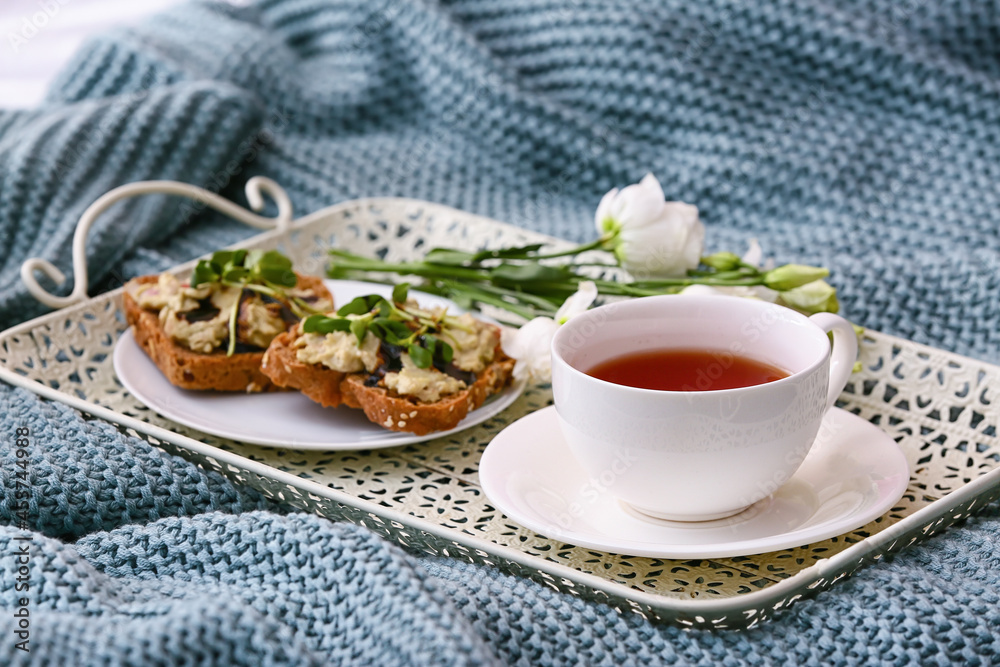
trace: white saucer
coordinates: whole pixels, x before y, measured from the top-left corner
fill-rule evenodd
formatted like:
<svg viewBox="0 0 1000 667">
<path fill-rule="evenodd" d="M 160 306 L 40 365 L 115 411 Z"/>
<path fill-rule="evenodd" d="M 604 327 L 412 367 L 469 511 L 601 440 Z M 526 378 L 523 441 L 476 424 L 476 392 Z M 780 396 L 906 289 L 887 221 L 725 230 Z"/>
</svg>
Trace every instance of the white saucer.
<svg viewBox="0 0 1000 667">
<path fill-rule="evenodd" d="M 523 383 L 509 387 L 472 412 L 454 429 L 421 436 L 387 430 L 369 421 L 360 410 L 346 408 L 325 408 L 296 392 L 278 392 L 250 394 L 184 390 L 171 385 L 139 346 L 129 330 L 124 333 L 115 346 L 113 360 L 116 373 L 123 386 L 142 403 L 170 420 L 209 434 L 253 444 L 309 450 L 350 450 L 401 446 L 445 436 L 474 426 L 496 415 L 509 406 L 523 391 Z M 384 285 L 344 280 L 325 280 L 337 304 L 345 304 L 357 296 L 374 293 L 390 296 L 392 288 Z M 416 293 L 419 302 L 428 306 L 447 306 L 451 312 L 464 312 L 447 299 L 423 293 Z"/>
<path fill-rule="evenodd" d="M 743 556 L 805 545 L 849 532 L 884 514 L 900 499 L 909 482 L 909 465 L 898 445 L 881 429 L 838 407 L 828 411 L 814 446 L 796 474 L 775 492 L 734 517 L 704 522 L 675 522 L 648 517 L 631 510 L 600 487 L 600 481 L 590 480 L 572 457 L 560 431 L 554 406 L 533 413 L 510 425 L 494 438 L 482 457 L 479 470 L 480 483 L 489 500 L 509 518 L 549 538 L 581 546 L 626 555 L 676 559 Z"/>
</svg>

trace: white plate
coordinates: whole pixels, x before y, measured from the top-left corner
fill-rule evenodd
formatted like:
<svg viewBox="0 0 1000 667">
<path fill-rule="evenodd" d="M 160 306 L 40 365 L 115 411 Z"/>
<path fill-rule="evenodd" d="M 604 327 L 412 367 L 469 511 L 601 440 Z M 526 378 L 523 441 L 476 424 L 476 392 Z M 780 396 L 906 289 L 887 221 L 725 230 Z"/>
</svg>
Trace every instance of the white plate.
<svg viewBox="0 0 1000 667">
<path fill-rule="evenodd" d="M 580 546 L 619 554 L 660 558 L 712 558 L 749 555 L 809 544 L 854 530 L 885 513 L 900 499 L 909 482 L 909 466 L 900 448 L 884 431 L 860 418 L 836 407 L 828 412 L 813 448 L 795 475 L 777 491 L 732 518 L 700 522 L 680 522 L 660 520 L 635 513 L 601 488 L 599 480 L 589 480 L 571 455 L 561 433 L 554 406 L 530 414 L 507 427 L 488 445 L 480 463 L 479 480 L 486 495 L 507 517 L 547 537 Z"/>
<path fill-rule="evenodd" d="M 414 443 L 448 435 L 478 424 L 500 413 L 520 395 L 524 384 L 516 384 L 506 389 L 469 414 L 455 429 L 421 436 L 385 430 L 367 420 L 362 411 L 349 408 L 325 408 L 296 392 L 278 392 L 250 394 L 184 390 L 171 385 L 135 341 L 130 329 L 122 335 L 115 347 L 113 361 L 119 380 L 132 395 L 148 407 L 170 420 L 212 435 L 254 444 L 309 450 L 346 450 L 391 447 Z M 391 296 L 391 286 L 344 280 L 326 280 L 325 284 L 334 296 L 336 304 L 344 305 L 357 296 L 374 293 Z M 423 306 L 446 306 L 454 313 L 465 312 L 446 299 L 423 293 L 415 295 Z"/>
</svg>

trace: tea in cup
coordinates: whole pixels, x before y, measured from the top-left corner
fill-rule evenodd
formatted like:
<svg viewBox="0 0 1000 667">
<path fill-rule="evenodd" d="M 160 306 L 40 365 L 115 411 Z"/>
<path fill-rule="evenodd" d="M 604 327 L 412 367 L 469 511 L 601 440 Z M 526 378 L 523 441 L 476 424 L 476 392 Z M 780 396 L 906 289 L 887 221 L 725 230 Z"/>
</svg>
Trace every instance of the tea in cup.
<svg viewBox="0 0 1000 667">
<path fill-rule="evenodd" d="M 857 338 L 851 324 L 837 315 L 822 313 L 807 317 L 785 307 L 757 300 L 715 295 L 671 295 L 641 298 L 604 305 L 574 317 L 559 329 L 552 343 L 552 384 L 556 410 L 567 445 L 588 476 L 636 511 L 661 519 L 702 522 L 734 515 L 790 479 L 810 450 L 823 418 L 848 381 L 857 353 Z"/>
</svg>

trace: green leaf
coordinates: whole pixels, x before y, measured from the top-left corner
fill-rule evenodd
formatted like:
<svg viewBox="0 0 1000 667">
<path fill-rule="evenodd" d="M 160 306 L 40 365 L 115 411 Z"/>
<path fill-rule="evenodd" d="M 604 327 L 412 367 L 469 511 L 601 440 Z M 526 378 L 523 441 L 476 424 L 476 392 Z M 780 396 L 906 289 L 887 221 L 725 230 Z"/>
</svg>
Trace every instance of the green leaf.
<svg viewBox="0 0 1000 667">
<path fill-rule="evenodd" d="M 294 287 L 297 283 L 297 277 L 292 270 L 292 261 L 279 252 L 274 250 L 265 251 L 257 250 L 251 250 L 246 257 L 245 266 L 250 269 L 252 280 L 261 280 L 282 287 Z"/>
<path fill-rule="evenodd" d="M 294 287 L 297 283 L 297 277 L 295 273 L 289 269 L 277 267 L 269 267 L 260 270 L 260 277 L 267 282 L 284 287 Z"/>
<path fill-rule="evenodd" d="M 533 253 L 535 253 L 544 246 L 543 242 L 516 247 L 511 247 L 493 250 L 484 250 L 477 253 L 473 256 L 473 262 L 480 262 L 489 259 L 529 259 Z"/>
<path fill-rule="evenodd" d="M 451 363 L 454 357 L 454 351 L 451 345 L 444 341 L 439 340 L 438 345 L 438 356 L 442 362 L 446 364 Z"/>
<path fill-rule="evenodd" d="M 392 345 L 398 345 L 402 344 L 412 336 L 410 329 L 402 322 L 391 320 L 386 317 L 378 317 L 373 320 L 369 326 L 369 330 L 377 337 Z"/>
<path fill-rule="evenodd" d="M 422 338 L 422 345 L 432 354 L 432 360 L 437 360 L 445 364 L 450 363 L 454 355 L 454 350 L 448 343 L 431 334 L 425 334 Z"/>
<path fill-rule="evenodd" d="M 368 313 L 370 309 L 367 299 L 367 297 L 359 296 L 337 310 L 337 315 L 342 317 L 353 314 L 358 315 L 362 315 Z"/>
<path fill-rule="evenodd" d="M 320 333 L 320 324 L 322 321 L 330 319 L 320 314 L 312 315 L 306 318 L 302 322 L 303 333 Z"/>
<path fill-rule="evenodd" d="M 244 266 L 251 269 L 257 267 L 260 263 L 261 259 L 264 255 L 265 251 L 258 249 L 251 249 L 247 254 L 243 263 Z"/>
<path fill-rule="evenodd" d="M 394 303 L 404 303 L 408 297 L 409 283 L 400 283 L 393 288 L 392 295 L 392 299 Z"/>
<path fill-rule="evenodd" d="M 385 298 L 379 295 L 369 295 L 370 305 L 370 310 L 378 315 L 383 315 L 387 316 L 392 312 L 393 308 L 392 304 Z"/>
<path fill-rule="evenodd" d="M 410 336 L 412 332 L 405 323 L 397 321 L 389 321 L 387 327 L 388 325 L 389 330 L 399 337 L 404 338 Z"/>
<path fill-rule="evenodd" d="M 349 329 L 356 336 L 359 346 L 361 346 L 365 338 L 368 328 L 369 322 L 365 319 L 350 320 Z"/>
<path fill-rule="evenodd" d="M 352 314 L 358 315 L 362 315 L 366 314 L 385 302 L 385 299 L 379 295 L 373 295 L 358 296 L 347 304 L 341 307 L 336 313 L 341 317 Z"/>
<path fill-rule="evenodd" d="M 320 314 L 316 314 L 308 317 L 303 321 L 303 332 L 308 333 L 328 334 L 336 331 L 349 331 L 351 322 L 350 320 L 339 318 L 333 318 Z"/>
<path fill-rule="evenodd" d="M 256 263 L 262 267 L 275 268 L 291 269 L 292 263 L 290 259 L 275 249 L 264 252 Z"/>
<path fill-rule="evenodd" d="M 447 248 L 433 248 L 426 253 L 423 261 L 427 263 L 432 264 L 451 266 L 460 266 L 474 262 L 476 254 Z"/>
<path fill-rule="evenodd" d="M 432 362 L 432 353 L 428 350 L 416 344 L 411 344 L 408 350 L 410 356 L 414 363 L 418 368 L 425 369 L 431 366 Z"/>
<path fill-rule="evenodd" d="M 222 279 L 229 282 L 242 282 L 249 276 L 249 272 L 247 269 L 240 267 L 225 269 L 222 275 Z"/>
<path fill-rule="evenodd" d="M 233 259 L 238 251 L 221 250 L 213 253 L 211 261 L 217 265 L 220 269 L 233 262 Z M 246 251 L 239 251 L 245 254 Z"/>
<path fill-rule="evenodd" d="M 219 281 L 219 275 L 217 270 L 209 260 L 200 260 L 197 264 L 191 275 L 190 282 L 192 287 L 197 287 L 203 284 Z"/>
<path fill-rule="evenodd" d="M 502 264 L 490 271 L 490 278 L 497 283 L 517 285 L 538 282 L 558 282 L 566 280 L 572 275 L 570 270 L 565 267 L 536 264 Z"/>
</svg>

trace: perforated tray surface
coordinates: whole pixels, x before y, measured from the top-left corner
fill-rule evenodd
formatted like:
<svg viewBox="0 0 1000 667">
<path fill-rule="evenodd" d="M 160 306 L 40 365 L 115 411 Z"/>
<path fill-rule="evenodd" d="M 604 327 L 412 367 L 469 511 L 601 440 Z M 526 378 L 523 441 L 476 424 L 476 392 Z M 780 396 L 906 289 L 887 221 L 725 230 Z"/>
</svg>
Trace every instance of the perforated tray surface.
<svg viewBox="0 0 1000 667">
<path fill-rule="evenodd" d="M 120 289 L 26 323 L 0 334 L 0 378 L 119 424 L 126 430 L 299 508 L 364 525 L 411 550 L 491 564 L 544 582 L 556 589 L 602 601 L 658 619 L 718 627 L 750 627 L 811 591 L 828 587 L 857 568 L 942 529 L 1000 494 L 1000 449 L 997 438 L 1000 368 L 874 332 L 865 335 L 861 348 L 861 365 L 838 404 L 885 430 L 900 444 L 912 468 L 909 489 L 891 511 L 858 530 L 818 543 L 756 556 L 683 561 L 622 556 L 552 541 L 512 522 L 492 507 L 478 484 L 478 461 L 486 445 L 507 424 L 551 402 L 548 386 L 532 386 L 507 410 L 484 424 L 452 436 L 400 448 L 336 453 L 271 449 L 213 437 L 173 423 L 143 406 L 120 385 L 112 366 L 112 349 L 125 328 Z M 556 240 L 435 204 L 402 199 L 369 199 L 340 204 L 295 222 L 289 231 L 263 233 L 239 247 L 278 248 L 292 257 L 301 272 L 323 276 L 331 246 L 391 260 L 414 259 L 433 246 L 476 248 Z"/>
</svg>

